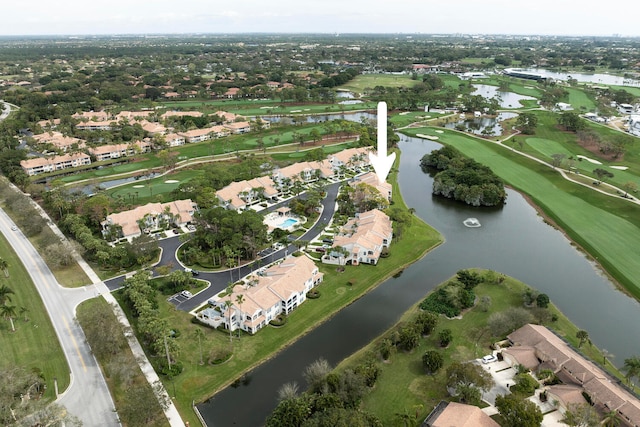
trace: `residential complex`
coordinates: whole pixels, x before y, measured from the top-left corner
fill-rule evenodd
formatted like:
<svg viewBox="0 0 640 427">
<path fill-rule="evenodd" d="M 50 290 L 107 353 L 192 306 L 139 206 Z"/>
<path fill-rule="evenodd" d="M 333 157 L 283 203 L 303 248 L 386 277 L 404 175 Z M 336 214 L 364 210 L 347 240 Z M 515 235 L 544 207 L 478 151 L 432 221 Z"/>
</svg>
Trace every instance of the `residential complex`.
<svg viewBox="0 0 640 427">
<path fill-rule="evenodd" d="M 314 262 L 305 256 L 291 256 L 274 265 L 246 278 L 242 284 L 235 285 L 230 293 L 218 299 L 213 299 L 209 301 L 212 307 L 199 312 L 197 316 L 201 321 L 216 327 L 223 325 L 227 329 L 232 331 L 239 328 L 249 333 L 253 334 L 281 314 L 288 314 L 306 300 L 306 294 L 323 280 L 323 274 L 318 269 Z"/>
<path fill-rule="evenodd" d="M 588 403 L 584 396 L 586 394 L 597 409 L 604 413 L 616 411 L 620 420 L 627 426 L 634 427 L 640 425 L 640 401 L 623 387 L 613 378 L 592 362 L 586 359 L 570 347 L 567 343 L 544 326 L 528 324 L 507 336 L 511 346 L 502 350 L 504 359 L 514 365 L 522 365 L 528 369 L 535 371 L 542 369 L 550 369 L 564 383 L 560 385 L 552 385 L 548 387 L 548 393 L 551 399 L 557 401 L 562 408 L 566 409 L 570 404 L 581 403 Z"/>
<path fill-rule="evenodd" d="M 378 209 L 356 214 L 355 218 L 349 219 L 334 239 L 331 251 L 322 257 L 323 263 L 344 265 L 346 264 L 357 265 L 361 263 L 372 264 L 376 265 L 384 250 L 391 244 L 393 233 L 391 221 L 387 215 Z"/>
<path fill-rule="evenodd" d="M 121 212 L 108 215 L 102 223 L 102 233 L 106 236 L 115 231 L 117 238 L 123 238 L 130 239 L 139 235 L 165 229 L 174 226 L 176 227 L 185 225 L 191 222 L 197 208 L 196 204 L 190 199 L 185 199 L 164 203 L 149 203 L 131 210 Z"/>
</svg>

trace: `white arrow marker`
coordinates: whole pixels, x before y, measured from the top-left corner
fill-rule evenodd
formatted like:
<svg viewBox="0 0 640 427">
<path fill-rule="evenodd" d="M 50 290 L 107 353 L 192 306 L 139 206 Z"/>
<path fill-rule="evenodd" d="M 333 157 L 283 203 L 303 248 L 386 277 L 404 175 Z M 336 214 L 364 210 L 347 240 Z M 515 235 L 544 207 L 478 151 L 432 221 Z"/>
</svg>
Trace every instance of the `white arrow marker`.
<svg viewBox="0 0 640 427">
<path fill-rule="evenodd" d="M 381 183 L 385 182 L 387 176 L 395 160 L 395 152 L 388 156 L 387 155 L 387 106 L 385 102 L 379 102 L 377 108 L 377 155 L 370 152 L 369 157 L 371 163 L 377 175 L 379 182 Z"/>
</svg>

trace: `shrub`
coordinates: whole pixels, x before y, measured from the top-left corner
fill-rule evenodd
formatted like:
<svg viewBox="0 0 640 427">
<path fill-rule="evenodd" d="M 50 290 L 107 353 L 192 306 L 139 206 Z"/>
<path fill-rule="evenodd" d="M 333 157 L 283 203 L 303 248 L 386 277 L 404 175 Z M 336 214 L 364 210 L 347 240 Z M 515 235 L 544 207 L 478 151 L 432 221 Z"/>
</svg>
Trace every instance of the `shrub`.
<svg viewBox="0 0 640 427">
<path fill-rule="evenodd" d="M 287 319 L 286 315 L 281 313 L 275 318 L 270 321 L 270 325 L 278 327 L 281 326 L 285 325 L 287 321 Z"/>
<path fill-rule="evenodd" d="M 209 356 L 209 364 L 215 365 L 223 363 L 230 359 L 233 353 L 229 348 L 217 348 L 212 350 Z"/>
</svg>

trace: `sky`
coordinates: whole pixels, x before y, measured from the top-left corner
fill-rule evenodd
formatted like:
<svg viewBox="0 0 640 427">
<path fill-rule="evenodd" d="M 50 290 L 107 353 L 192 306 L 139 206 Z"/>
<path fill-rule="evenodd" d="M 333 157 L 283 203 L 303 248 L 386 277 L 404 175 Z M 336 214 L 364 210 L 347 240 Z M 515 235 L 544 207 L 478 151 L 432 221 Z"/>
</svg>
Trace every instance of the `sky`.
<svg viewBox="0 0 640 427">
<path fill-rule="evenodd" d="M 106 1 L 68 0 L 5 0 L 0 7 L 0 36 L 31 35 L 145 34 L 216 33 L 369 33 L 492 34 L 602 36 L 640 36 L 640 3 L 636 0 L 625 0 L 613 3 L 591 0 L 304 0 L 111 0 Z"/>
</svg>

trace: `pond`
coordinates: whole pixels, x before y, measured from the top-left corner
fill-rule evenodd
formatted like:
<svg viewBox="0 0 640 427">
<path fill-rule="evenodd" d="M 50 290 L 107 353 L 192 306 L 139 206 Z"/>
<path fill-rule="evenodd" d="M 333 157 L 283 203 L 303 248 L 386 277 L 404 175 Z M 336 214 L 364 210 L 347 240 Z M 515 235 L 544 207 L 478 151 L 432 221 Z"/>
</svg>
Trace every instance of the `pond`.
<svg viewBox="0 0 640 427">
<path fill-rule="evenodd" d="M 571 77 L 579 82 L 588 83 L 613 85 L 628 86 L 640 86 L 640 80 L 607 74 L 598 73 L 588 74 L 590 73 L 572 72 L 556 72 L 543 69 L 532 68 L 530 69 L 522 69 L 523 71 L 536 73 L 546 77 L 565 81 Z"/>
<path fill-rule="evenodd" d="M 305 367 L 319 358 L 325 358 L 333 366 L 365 345 L 396 322 L 400 315 L 437 285 L 455 274 L 457 270 L 476 267 L 487 268 L 510 275 L 549 295 L 551 300 L 579 327 L 588 331 L 592 342 L 614 354 L 613 363 L 620 366 L 626 358 L 637 354 L 640 340 L 640 304 L 622 293 L 558 231 L 547 225 L 519 193 L 509 190 L 507 204 L 500 208 L 483 209 L 470 207 L 431 195 L 432 178 L 422 172 L 419 165 L 420 157 L 441 145 L 431 141 L 401 136 L 400 146 L 401 152 L 399 183 L 405 202 L 416 210 L 416 214 L 439 230 L 446 239 L 445 243 L 337 314 L 273 358 L 249 373 L 233 387 L 229 387 L 197 407 L 209 427 L 238 426 L 259 426 L 277 404 L 277 391 L 284 383 L 297 382 L 302 390 L 306 387 L 302 374 Z M 465 227 L 464 220 L 474 217 L 483 226 L 475 228 Z M 363 265 L 357 268 L 377 268 Z"/>
<path fill-rule="evenodd" d="M 499 91 L 499 87 L 491 85 L 476 84 L 472 85 L 476 89 L 471 95 L 480 95 L 487 99 L 495 98 L 499 100 L 500 107 L 505 108 L 519 108 L 523 107 L 522 100 L 534 100 L 537 98 L 517 94 L 512 92 L 507 92 Z"/>
<path fill-rule="evenodd" d="M 494 117 L 489 117 L 483 116 L 479 117 L 467 118 L 462 120 L 452 121 L 444 124 L 444 128 L 462 130 L 476 135 L 497 136 L 502 134 L 503 130 L 501 122 L 505 120 L 517 117 L 517 113 L 505 112 L 500 112 Z"/>
</svg>

